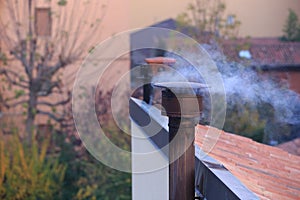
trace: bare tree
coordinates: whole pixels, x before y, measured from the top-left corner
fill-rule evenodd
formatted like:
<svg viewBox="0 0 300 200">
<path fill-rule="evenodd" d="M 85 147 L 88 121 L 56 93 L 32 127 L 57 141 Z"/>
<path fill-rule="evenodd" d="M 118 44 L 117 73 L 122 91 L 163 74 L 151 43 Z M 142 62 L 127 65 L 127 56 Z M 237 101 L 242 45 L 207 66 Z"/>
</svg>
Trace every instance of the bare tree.
<svg viewBox="0 0 300 200">
<path fill-rule="evenodd" d="M 226 4 L 221 0 L 195 0 L 188 5 L 187 11 L 180 14 L 177 18 L 178 23 L 180 28 L 184 28 L 188 25 L 197 28 L 190 31 L 193 36 L 200 40 L 201 40 L 201 37 L 206 36 L 217 38 L 229 38 L 236 37 L 238 33 L 238 29 L 240 25 L 240 22 L 234 14 L 230 14 L 226 15 L 225 13 L 226 9 Z"/>
<path fill-rule="evenodd" d="M 26 118 L 26 129 L 27 137 L 29 144 L 32 137 L 34 127 L 34 123 L 37 115 L 44 115 L 57 122 L 62 123 L 66 116 L 63 107 L 70 102 L 71 96 L 70 91 L 64 91 L 61 75 L 61 70 L 72 65 L 77 61 L 86 53 L 93 48 L 92 43 L 95 38 L 100 31 L 100 26 L 106 11 L 106 6 L 98 0 L 90 0 L 86 1 L 78 0 L 4 0 L 3 4 L 5 9 L 1 14 L 0 19 L 0 40 L 3 45 L 2 49 L 7 55 L 2 57 L 6 59 L 6 64 L 0 68 L 0 73 L 5 79 L 8 90 L 14 90 L 9 92 L 10 96 L 2 99 L 6 107 L 9 108 L 22 105 L 25 110 Z"/>
</svg>

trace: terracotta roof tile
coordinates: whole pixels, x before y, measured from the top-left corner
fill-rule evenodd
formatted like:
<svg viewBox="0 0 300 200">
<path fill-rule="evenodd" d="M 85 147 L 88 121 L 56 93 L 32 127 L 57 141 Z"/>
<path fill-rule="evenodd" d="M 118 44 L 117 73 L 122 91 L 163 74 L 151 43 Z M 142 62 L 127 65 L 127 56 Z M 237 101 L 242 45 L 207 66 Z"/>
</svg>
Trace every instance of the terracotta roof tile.
<svg viewBox="0 0 300 200">
<path fill-rule="evenodd" d="M 230 60 L 241 62 L 245 64 L 256 65 L 268 65 L 272 66 L 283 65 L 300 65 L 300 42 L 285 42 L 281 41 L 276 38 L 251 38 L 247 39 L 227 40 L 222 42 L 222 46 L 223 52 Z M 251 55 L 251 59 L 247 60 L 239 57 L 239 50 L 248 50 Z"/>
<path fill-rule="evenodd" d="M 299 199 L 300 193 L 300 157 L 288 153 L 278 148 L 258 143 L 250 139 L 240 136 L 224 132 L 211 127 L 198 125 L 196 129 L 195 143 L 211 156 L 220 162 L 234 175 L 252 191 L 258 195 L 262 199 Z"/>
</svg>

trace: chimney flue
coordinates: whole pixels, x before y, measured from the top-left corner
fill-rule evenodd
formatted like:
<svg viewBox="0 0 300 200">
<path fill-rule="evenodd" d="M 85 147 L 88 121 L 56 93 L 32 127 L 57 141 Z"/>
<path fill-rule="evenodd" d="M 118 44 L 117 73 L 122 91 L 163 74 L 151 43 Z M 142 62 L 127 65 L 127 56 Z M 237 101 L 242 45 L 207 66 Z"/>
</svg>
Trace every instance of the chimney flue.
<svg viewBox="0 0 300 200">
<path fill-rule="evenodd" d="M 142 66 L 142 76 L 144 79 L 145 83 L 143 86 L 143 100 L 148 104 L 152 104 L 153 96 L 153 87 L 151 84 L 152 77 L 155 75 L 158 68 L 163 68 L 167 66 L 172 66 L 176 61 L 176 60 L 172 58 L 160 57 L 154 57 L 152 58 L 146 58 L 145 61 L 147 64 Z M 154 69 L 151 68 L 156 68 L 156 70 Z"/>
<path fill-rule="evenodd" d="M 169 116 L 169 191 L 169 200 L 188 200 L 195 199 L 195 151 L 193 147 L 195 126 L 199 121 L 202 109 L 202 100 L 201 89 L 206 86 L 203 84 L 192 82 L 165 82 L 163 83 L 155 83 L 154 86 L 157 87 L 162 88 L 162 108 L 163 106 L 162 115 Z"/>
</svg>

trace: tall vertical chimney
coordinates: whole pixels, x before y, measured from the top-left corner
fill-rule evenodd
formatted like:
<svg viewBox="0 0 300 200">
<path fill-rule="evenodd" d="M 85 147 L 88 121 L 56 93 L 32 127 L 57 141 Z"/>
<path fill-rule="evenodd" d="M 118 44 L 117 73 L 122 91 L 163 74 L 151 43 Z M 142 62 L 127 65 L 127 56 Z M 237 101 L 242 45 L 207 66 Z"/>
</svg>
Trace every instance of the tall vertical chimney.
<svg viewBox="0 0 300 200">
<path fill-rule="evenodd" d="M 193 142 L 194 142 L 194 138 L 195 124 L 198 123 L 202 108 L 202 97 L 199 90 L 205 86 L 203 84 L 191 82 L 166 82 L 162 83 L 157 83 L 153 85 L 162 88 L 162 108 L 163 106 L 162 114 L 169 117 L 169 191 L 169 200 L 188 200 L 195 199 L 195 154 Z"/>
</svg>

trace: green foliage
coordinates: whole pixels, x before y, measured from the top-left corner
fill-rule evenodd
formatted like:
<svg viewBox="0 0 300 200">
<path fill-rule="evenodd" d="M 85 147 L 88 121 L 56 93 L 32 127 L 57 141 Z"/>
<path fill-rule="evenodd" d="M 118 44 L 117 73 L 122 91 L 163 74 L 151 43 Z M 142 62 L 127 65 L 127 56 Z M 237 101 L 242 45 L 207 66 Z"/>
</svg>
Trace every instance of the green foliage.
<svg viewBox="0 0 300 200">
<path fill-rule="evenodd" d="M 204 36 L 210 35 L 216 38 L 222 37 L 223 38 L 235 38 L 238 33 L 238 29 L 241 23 L 237 19 L 236 15 L 232 14 L 225 16 L 226 5 L 224 2 L 217 0 L 195 0 L 194 3 L 190 3 L 188 6 L 187 11 L 182 13 L 178 15 L 177 20 L 180 31 L 183 29 L 187 29 L 193 36 L 200 40 Z"/>
<path fill-rule="evenodd" d="M 0 187 L 0 199 L 6 199 L 19 200 L 28 199 L 32 200 L 39 199 L 55 199 L 60 198 L 60 192 L 63 181 L 66 168 L 66 164 L 60 164 L 57 158 L 47 156 L 47 152 L 49 141 L 49 139 L 44 140 L 40 146 L 34 138 L 30 147 L 26 146 L 15 133 L 12 137 L 8 139 L 2 136 L 0 144 Z"/>
<path fill-rule="evenodd" d="M 90 159 L 82 163 L 84 176 L 80 177 L 77 182 L 77 185 L 79 189 L 74 199 L 78 200 L 97 199 L 108 200 L 112 199 L 119 200 L 127 200 L 131 199 L 131 176 L 130 174 L 111 169 L 107 167 L 95 160 L 90 158 Z"/>
<path fill-rule="evenodd" d="M 255 107 L 249 103 L 248 104 L 244 104 L 240 103 L 241 104 L 235 104 L 227 109 L 226 118 L 226 120 L 224 126 L 224 130 L 228 132 L 235 133 L 237 133 L 244 136 L 252 139 L 258 142 L 263 142 L 264 136 L 264 129 L 266 122 L 262 119 L 261 115 Z"/>
<path fill-rule="evenodd" d="M 16 99 L 24 95 L 25 95 L 25 91 L 23 90 L 14 90 L 15 96 Z"/>
<path fill-rule="evenodd" d="M 298 17 L 296 13 L 291 9 L 289 9 L 289 14 L 286 20 L 286 22 L 283 29 L 284 35 L 282 39 L 288 41 L 300 41 L 300 25 L 298 21 Z"/>
<path fill-rule="evenodd" d="M 60 0 L 56 3 L 60 6 L 65 6 L 67 4 L 67 0 Z"/>
<path fill-rule="evenodd" d="M 8 60 L 7 55 L 3 52 L 0 51 L 0 61 L 5 65 L 7 65 Z"/>
<path fill-rule="evenodd" d="M 55 143 L 59 145 L 61 149 L 60 162 L 67 163 L 68 164 L 64 180 L 64 184 L 62 188 L 62 199 L 87 200 L 93 199 L 110 200 L 110 199 L 123 200 L 131 199 L 131 174 L 126 173 L 117 171 L 106 166 L 101 163 L 93 158 L 88 152 L 82 149 L 80 150 L 74 151 L 74 144 L 78 140 L 74 137 L 71 137 L 69 142 L 65 142 L 64 135 L 58 134 L 55 139 Z"/>
<path fill-rule="evenodd" d="M 53 131 L 55 125 L 46 132 L 52 131 L 49 138 L 44 138 L 44 134 L 41 129 L 35 130 L 37 139 L 33 141 L 31 146 L 25 146 L 16 135 L 10 140 L 6 140 L 1 137 L 0 150 L 0 184 L 0 199 L 59 199 L 82 200 L 98 199 L 107 200 L 113 199 L 120 200 L 124 200 L 131 199 L 131 174 L 118 171 L 110 168 L 93 158 L 85 149 L 77 135 L 72 131 Z M 121 132 L 107 115 L 106 111 L 102 116 L 105 118 L 105 132 L 111 141 L 121 148 L 126 150 L 130 150 L 130 136 Z M 7 130 L 12 130 L 13 125 L 7 123 L 6 126 L 1 126 L 0 132 Z M 102 105 L 107 106 L 109 102 L 103 95 L 101 99 Z M 116 159 L 121 162 L 123 161 L 119 158 L 111 158 Z M 27 108 L 27 103 L 22 106 Z M 17 133 L 17 128 L 12 132 Z M 9 138 L 14 134 L 9 134 Z M 100 110 L 105 108 L 101 106 Z M 7 136 L 8 131 L 5 131 Z"/>
</svg>

